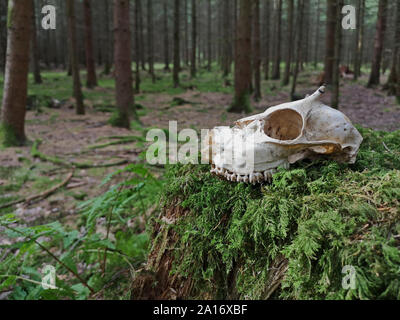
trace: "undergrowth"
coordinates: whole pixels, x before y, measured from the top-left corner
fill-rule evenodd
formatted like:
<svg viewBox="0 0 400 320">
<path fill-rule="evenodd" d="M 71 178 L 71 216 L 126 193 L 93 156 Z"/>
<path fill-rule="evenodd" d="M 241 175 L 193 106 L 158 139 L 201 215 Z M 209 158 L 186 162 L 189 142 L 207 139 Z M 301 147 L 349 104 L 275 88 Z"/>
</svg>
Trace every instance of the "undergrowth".
<svg viewBox="0 0 400 320">
<path fill-rule="evenodd" d="M 81 203 L 77 227 L 68 226 L 57 221 L 44 225 L 28 225 L 14 213 L 0 214 L 0 232 L 7 237 L 0 244 L 0 293 L 7 294 L 7 299 L 129 299 L 131 280 L 135 272 L 145 260 L 149 242 L 149 238 L 146 232 L 146 221 L 157 208 L 157 201 L 163 182 L 155 178 L 144 165 L 133 164 L 106 177 L 102 185 L 111 185 L 108 191 L 99 197 Z M 46 266 L 55 267 L 56 281 L 51 291 L 42 287 L 42 279 L 47 280 Z M 17 188 L 22 182 L 18 180 Z"/>
<path fill-rule="evenodd" d="M 207 291 L 213 298 L 227 298 L 228 288 L 234 286 L 240 299 L 263 299 L 270 269 L 275 259 L 282 254 L 288 261 L 288 269 L 281 285 L 272 298 L 297 299 L 400 299 L 400 221 L 400 132 L 386 133 L 359 128 L 364 139 L 356 164 L 350 165 L 324 160 L 312 162 L 302 161 L 288 170 L 281 170 L 274 176 L 273 183 L 262 187 L 228 182 L 214 177 L 209 172 L 209 166 L 172 166 L 168 172 L 168 182 L 163 200 L 166 207 L 179 204 L 191 212 L 174 227 L 180 235 L 173 273 L 189 276 L 195 281 L 193 298 L 204 296 Z M 355 289 L 341 285 L 347 274 L 341 272 L 346 265 L 355 270 Z"/>
</svg>

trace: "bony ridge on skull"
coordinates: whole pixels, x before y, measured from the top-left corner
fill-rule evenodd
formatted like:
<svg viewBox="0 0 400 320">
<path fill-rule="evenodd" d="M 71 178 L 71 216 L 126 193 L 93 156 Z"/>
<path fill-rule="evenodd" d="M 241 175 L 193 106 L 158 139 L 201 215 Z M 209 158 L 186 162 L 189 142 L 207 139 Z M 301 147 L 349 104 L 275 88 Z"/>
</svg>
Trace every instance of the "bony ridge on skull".
<svg viewBox="0 0 400 320">
<path fill-rule="evenodd" d="M 342 112 L 324 105 L 320 100 L 321 96 L 325 93 L 325 87 L 320 87 L 314 94 L 302 100 L 284 104 L 270 108 L 263 113 L 239 120 L 235 123 L 235 127 L 217 127 L 210 131 L 202 148 L 203 155 L 212 165 L 211 172 L 230 181 L 250 183 L 257 183 L 270 182 L 279 167 L 287 169 L 294 163 L 305 158 L 316 158 L 324 156 L 340 162 L 354 163 L 363 139 L 361 135 L 351 122 Z"/>
</svg>

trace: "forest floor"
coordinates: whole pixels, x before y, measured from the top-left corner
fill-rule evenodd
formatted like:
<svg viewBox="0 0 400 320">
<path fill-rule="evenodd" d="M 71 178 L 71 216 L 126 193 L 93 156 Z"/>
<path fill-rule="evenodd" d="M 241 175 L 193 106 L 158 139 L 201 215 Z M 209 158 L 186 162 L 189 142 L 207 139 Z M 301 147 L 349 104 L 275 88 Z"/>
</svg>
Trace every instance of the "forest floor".
<svg viewBox="0 0 400 320">
<path fill-rule="evenodd" d="M 72 170 L 67 164 L 78 163 L 88 164 L 87 168 L 74 170 L 72 177 L 65 186 L 47 198 L 31 204 L 22 203 L 15 206 L 17 215 L 28 225 L 37 225 L 55 221 L 59 221 L 74 228 L 76 224 L 79 203 L 103 194 L 110 186 L 100 184 L 106 176 L 129 163 L 143 162 L 141 154 L 145 149 L 145 144 L 141 143 L 145 134 L 145 128 L 154 127 L 168 129 L 169 121 L 178 121 L 178 132 L 184 128 L 205 129 L 223 125 L 230 125 L 242 115 L 226 113 L 227 108 L 232 100 L 233 87 L 224 85 L 224 80 L 213 73 L 201 72 L 196 80 L 191 80 L 185 71 L 181 80 L 185 88 L 172 89 L 171 84 L 171 74 L 159 72 L 157 84 L 152 84 L 150 78 L 143 79 L 142 90 L 136 97 L 136 101 L 141 107 L 138 111 L 142 125 L 134 123 L 131 131 L 113 127 L 108 124 L 114 102 L 114 80 L 109 77 L 101 77 L 98 88 L 84 91 L 87 114 L 83 116 L 76 116 L 73 107 L 71 80 L 60 72 L 43 73 L 44 84 L 38 85 L 30 84 L 29 95 L 37 98 L 38 104 L 27 113 L 26 133 L 31 143 L 21 148 L 12 148 L 0 150 L 0 207 L 15 200 L 25 199 L 45 191 L 65 180 Z M 355 123 L 365 127 L 386 131 L 400 130 L 400 106 L 393 97 L 389 97 L 379 89 L 367 89 L 365 85 L 368 77 L 364 76 L 356 83 L 350 80 L 342 80 L 340 109 Z M 261 113 L 269 107 L 289 101 L 289 89 L 280 85 L 279 81 L 263 81 L 263 97 L 260 102 L 252 104 L 254 113 Z M 319 71 L 307 70 L 299 78 L 298 93 L 304 96 L 315 91 L 318 87 L 316 81 Z M 57 158 L 57 161 L 45 161 L 33 156 L 32 152 L 37 147 L 41 154 Z M 45 104 L 52 98 L 63 102 L 60 108 L 50 108 Z M 7 244 L 7 239 L 0 234 L 0 245 Z M 329 92 L 322 100 L 328 105 L 330 101 Z M 124 162 L 119 167 L 111 164 Z M 160 169 L 155 169 L 156 175 L 160 173 Z M 181 99 L 178 104 L 176 97 Z"/>
</svg>

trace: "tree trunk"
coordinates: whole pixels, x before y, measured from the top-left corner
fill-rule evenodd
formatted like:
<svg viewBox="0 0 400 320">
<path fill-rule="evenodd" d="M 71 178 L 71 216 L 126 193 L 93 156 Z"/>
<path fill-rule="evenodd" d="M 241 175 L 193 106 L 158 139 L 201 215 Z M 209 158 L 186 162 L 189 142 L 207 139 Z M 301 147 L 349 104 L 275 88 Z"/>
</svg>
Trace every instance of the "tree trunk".
<svg viewBox="0 0 400 320">
<path fill-rule="evenodd" d="M 31 38 L 33 3 L 31 0 L 10 0 L 10 6 L 8 16 L 8 36 L 7 53 L 4 86 L 4 93 L 2 103 L 0 130 L 3 131 L 0 135 L 2 144 L 6 146 L 15 146 L 22 145 L 26 142 L 25 129 L 25 120 L 27 93 L 29 65 L 29 50 Z"/>
<path fill-rule="evenodd" d="M 294 0 L 288 0 L 288 27 L 287 42 L 286 46 L 287 46 L 287 58 L 286 62 L 284 79 L 282 84 L 285 86 L 289 84 L 290 79 L 291 63 L 293 47 L 293 34 L 294 4 Z"/>
<path fill-rule="evenodd" d="M 40 74 L 39 54 L 37 37 L 36 18 L 34 0 L 30 0 L 32 1 L 32 9 L 33 7 L 32 14 L 32 36 L 31 43 L 32 49 L 31 47 L 32 68 L 34 79 L 35 84 L 40 84 L 42 83 L 41 72 Z"/>
<path fill-rule="evenodd" d="M 8 1 L 0 1 L 0 72 L 4 73 L 5 71 L 6 58 L 7 46 L 7 17 Z"/>
<path fill-rule="evenodd" d="M 143 23 L 143 15 L 142 0 L 137 0 L 137 4 L 139 12 L 139 33 L 140 49 L 141 47 L 140 54 L 140 58 L 143 72 L 144 71 L 146 71 L 145 52 L 144 30 Z"/>
<path fill-rule="evenodd" d="M 72 65 L 71 58 L 71 54 L 72 53 L 68 52 L 68 59 L 67 57 L 68 61 L 67 72 L 67 76 L 72 76 Z"/>
<path fill-rule="evenodd" d="M 183 56 L 184 64 L 188 66 L 189 66 L 189 58 L 190 54 L 189 43 L 189 24 L 188 20 L 189 20 L 188 12 L 188 8 L 189 0 L 184 0 L 184 13 L 183 17 L 184 21 L 184 44 L 182 50 L 183 48 Z"/>
<path fill-rule="evenodd" d="M 234 0 L 233 19 L 233 26 L 232 35 L 232 39 L 233 45 L 232 43 L 233 49 L 232 62 L 232 64 L 236 53 L 236 44 L 237 44 L 235 40 L 236 40 L 237 31 L 238 23 L 238 0 Z"/>
<path fill-rule="evenodd" d="M 85 46 L 87 74 L 87 84 L 86 82 L 88 88 L 93 88 L 97 86 L 97 80 L 95 64 L 93 45 L 92 17 L 91 0 L 84 0 L 83 3 L 84 8 L 85 42 Z"/>
<path fill-rule="evenodd" d="M 362 55 L 363 51 L 364 33 L 364 18 L 365 4 L 365 0 L 358 0 L 358 4 L 357 17 L 358 25 L 356 33 L 356 39 L 354 57 L 355 61 L 354 68 L 354 80 L 358 80 L 358 79 L 361 74 Z"/>
<path fill-rule="evenodd" d="M 180 0 L 175 0 L 174 7 L 174 58 L 173 79 L 173 83 L 175 88 L 179 87 L 180 83 L 179 83 L 180 61 Z"/>
<path fill-rule="evenodd" d="M 113 125 L 130 129 L 130 117 L 132 112 L 135 118 L 137 118 L 136 112 L 134 108 L 133 83 L 132 74 L 131 47 L 130 17 L 129 16 L 130 0 L 114 0 L 114 42 L 115 40 L 114 49 L 116 88 L 116 102 L 118 110 L 118 113 L 114 122 Z"/>
<path fill-rule="evenodd" d="M 254 24 L 254 46 L 253 59 L 254 81 L 254 99 L 258 102 L 261 98 L 261 74 L 260 70 L 261 62 L 261 55 L 260 32 L 260 0 L 254 0 L 254 14 L 253 18 Z"/>
<path fill-rule="evenodd" d="M 399 52 L 398 60 L 398 64 L 397 75 L 398 73 L 396 88 L 396 95 L 397 101 L 400 105 L 400 54 Z"/>
<path fill-rule="evenodd" d="M 273 80 L 277 80 L 280 79 L 280 73 L 281 51 L 281 45 L 282 23 L 282 0 L 277 0 L 276 25 L 276 33 L 275 56 L 274 67 L 272 77 Z"/>
<path fill-rule="evenodd" d="M 135 52 L 136 67 L 135 82 L 135 89 L 136 93 L 140 92 L 141 79 L 140 70 L 140 64 L 141 58 L 140 60 L 141 55 L 140 53 L 142 49 L 140 46 L 140 36 L 139 15 L 140 14 L 139 7 L 139 1 L 141 0 L 136 0 L 135 2 L 134 15 L 134 22 L 135 26 L 134 37 L 135 44 L 134 42 Z"/>
<path fill-rule="evenodd" d="M 217 56 L 218 64 L 220 65 L 221 69 L 222 72 L 223 70 L 223 32 L 224 28 L 223 23 L 224 19 L 223 18 L 223 8 L 224 0 L 217 2 L 217 22 L 216 20 L 217 28 Z"/>
<path fill-rule="evenodd" d="M 310 37 L 309 38 L 310 24 L 310 0 L 304 0 L 304 24 L 303 29 L 304 27 L 303 34 L 303 38 L 302 45 L 303 45 L 301 61 L 300 66 L 302 72 L 304 69 L 304 64 L 307 64 L 309 61 L 309 51 L 310 45 L 309 41 Z"/>
<path fill-rule="evenodd" d="M 103 0 L 104 14 L 104 36 L 105 34 L 103 47 L 104 53 L 103 51 L 104 59 L 104 73 L 105 75 L 109 75 L 111 70 L 111 48 L 110 41 L 111 43 L 110 30 L 109 9 L 109 0 Z"/>
<path fill-rule="evenodd" d="M 270 41 L 271 41 L 270 31 L 271 23 L 270 24 L 271 17 L 270 10 L 271 12 L 270 6 L 271 8 L 270 1 L 266 1 L 265 3 L 264 1 L 265 11 L 265 41 L 264 39 L 265 45 L 265 60 L 264 64 L 265 72 L 264 70 L 265 74 L 264 80 L 268 80 L 270 75 L 270 51 L 271 45 Z"/>
<path fill-rule="evenodd" d="M 368 84 L 368 87 L 372 87 L 380 84 L 380 73 L 382 58 L 384 39 L 386 28 L 387 12 L 388 0 L 379 0 L 378 19 L 376 27 L 376 32 L 374 46 L 374 52 L 372 64 L 371 68 L 371 72 Z"/>
<path fill-rule="evenodd" d="M 224 14 L 223 17 L 223 54 L 222 61 L 223 77 L 225 78 L 230 74 L 231 68 L 231 60 L 230 56 L 232 52 L 231 39 L 231 33 L 230 20 L 231 18 L 229 14 L 230 10 L 230 1 L 232 0 L 224 0 L 223 7 Z"/>
<path fill-rule="evenodd" d="M 191 16 L 192 20 L 192 40 L 191 61 L 191 77 L 194 78 L 196 77 L 197 68 L 196 65 L 197 42 L 197 7 L 196 2 L 199 0 L 192 0 L 192 12 Z"/>
<path fill-rule="evenodd" d="M 168 5 L 167 1 L 169 0 L 164 0 L 163 3 L 163 7 L 164 15 L 163 13 L 164 31 L 164 53 L 165 65 L 164 70 L 166 71 L 170 71 L 170 67 L 169 46 L 169 33 L 168 14 Z"/>
<path fill-rule="evenodd" d="M 397 83 L 400 79 L 398 79 L 400 76 L 397 72 L 398 72 L 398 66 L 400 42 L 400 1 L 397 1 L 396 8 L 396 20 L 394 37 L 393 42 L 394 46 L 393 51 L 392 62 L 390 74 L 386 86 L 389 95 L 395 95 L 397 90 L 396 89 Z"/>
<path fill-rule="evenodd" d="M 320 13 L 321 15 L 320 6 L 320 0 L 318 0 L 317 5 L 317 14 L 315 28 L 315 38 L 314 57 L 314 68 L 316 69 L 318 65 L 319 53 L 319 45 L 320 27 Z"/>
<path fill-rule="evenodd" d="M 303 29 L 304 7 L 304 0 L 298 0 L 298 4 L 297 23 L 296 21 L 298 33 L 296 43 L 296 61 L 293 78 L 292 83 L 291 93 L 291 97 L 292 101 L 296 100 L 295 97 L 296 88 L 297 84 L 297 80 L 300 67 L 302 52 L 302 45 Z"/>
<path fill-rule="evenodd" d="M 237 40 L 235 59 L 235 95 L 234 100 L 228 112 L 240 113 L 245 112 L 251 112 L 249 97 L 250 93 L 251 77 L 251 24 L 253 0 L 240 0 L 240 15 L 238 20 L 237 35 Z"/>
<path fill-rule="evenodd" d="M 79 115 L 85 115 L 85 110 L 83 102 L 83 96 L 81 86 L 79 64 L 77 48 L 76 27 L 76 21 L 74 5 L 74 0 L 67 0 L 67 9 L 69 37 L 69 43 L 70 63 L 72 72 L 73 80 L 74 95 L 76 102 L 76 113 Z"/>
<path fill-rule="evenodd" d="M 324 75 L 325 73 L 324 82 L 327 84 L 331 84 L 333 80 L 333 67 L 335 52 L 335 38 L 337 21 L 336 12 L 337 0 L 327 0 L 327 9 L 326 32 L 326 43 L 325 56 L 325 60 Z"/>
<path fill-rule="evenodd" d="M 203 9 L 204 3 L 200 2 L 197 8 L 197 20 L 196 18 L 197 24 L 197 68 L 198 70 L 202 68 L 203 64 L 202 65 L 203 49 L 203 44 L 204 33 L 201 31 L 204 30 L 203 25 Z"/>
<path fill-rule="evenodd" d="M 148 38 L 148 54 L 149 72 L 151 76 L 153 84 L 157 81 L 156 80 L 154 68 L 154 45 L 153 24 L 153 1 L 151 0 L 147 0 L 147 22 L 148 30 L 147 34 Z"/>
<path fill-rule="evenodd" d="M 333 75 L 332 79 L 333 85 L 332 96 L 331 107 L 337 109 L 339 108 L 339 102 L 340 80 L 340 73 L 339 69 L 340 65 L 340 61 L 342 45 L 342 28 L 341 23 L 336 23 L 335 40 L 335 50 L 333 66 Z M 339 22 L 341 18 L 341 9 L 344 4 L 344 0 L 338 0 L 338 4 L 336 8 L 336 18 Z"/>
<path fill-rule="evenodd" d="M 211 0 L 208 0 L 207 3 L 207 14 L 208 18 L 207 23 L 207 55 L 208 61 L 207 70 L 210 71 L 211 71 L 212 67 L 212 5 Z"/>
</svg>

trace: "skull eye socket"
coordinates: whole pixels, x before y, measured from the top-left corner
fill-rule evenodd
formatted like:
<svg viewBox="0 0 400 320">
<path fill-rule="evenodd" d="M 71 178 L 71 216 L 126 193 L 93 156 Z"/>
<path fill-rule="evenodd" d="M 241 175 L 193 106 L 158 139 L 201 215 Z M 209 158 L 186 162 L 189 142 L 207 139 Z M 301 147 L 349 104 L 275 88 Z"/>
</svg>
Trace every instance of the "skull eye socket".
<svg viewBox="0 0 400 320">
<path fill-rule="evenodd" d="M 265 119 L 264 133 L 271 138 L 279 140 L 294 140 L 300 136 L 302 131 L 303 125 L 303 119 L 301 115 L 297 112 L 291 109 L 284 109 L 273 112 Z"/>
</svg>

